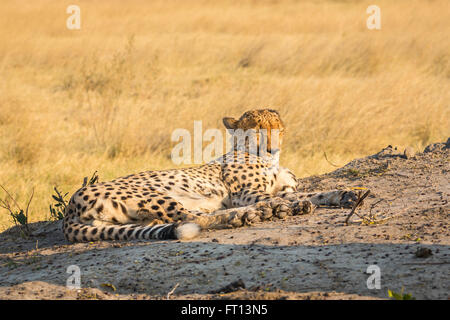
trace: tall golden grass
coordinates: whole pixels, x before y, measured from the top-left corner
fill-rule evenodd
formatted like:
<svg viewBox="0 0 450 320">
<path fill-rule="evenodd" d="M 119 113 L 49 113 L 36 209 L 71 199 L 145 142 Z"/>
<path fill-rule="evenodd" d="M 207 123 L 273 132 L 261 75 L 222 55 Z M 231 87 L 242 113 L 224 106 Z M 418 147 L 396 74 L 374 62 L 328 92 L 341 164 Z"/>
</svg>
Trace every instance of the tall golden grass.
<svg viewBox="0 0 450 320">
<path fill-rule="evenodd" d="M 31 208 L 30 221 L 48 219 L 53 186 L 71 193 L 78 188 L 83 178 L 97 170 L 103 180 L 138 171 L 173 167 L 170 157 L 172 131 L 177 128 L 193 129 L 193 120 L 203 120 L 203 129 L 222 128 L 222 116 L 237 116 L 251 108 L 271 107 L 279 110 L 287 128 L 281 162 L 301 176 L 323 173 L 335 169 L 324 157 L 325 151 L 330 162 L 342 165 L 354 158 L 367 155 L 389 144 L 414 147 L 419 150 L 429 143 L 449 137 L 450 101 L 450 9 L 448 1 L 380 0 L 375 3 L 381 8 L 382 30 L 368 30 L 366 9 L 373 1 L 316 0 L 304 1 L 180 1 L 121 1 L 117 0 L 77 1 L 81 9 L 81 30 L 68 30 L 66 9 L 73 1 L 19 1 L 1 0 L 0 6 L 0 182 L 21 202 L 25 202 L 34 186 L 35 195 Z M 13 222 L 3 211 L 0 215 L 0 230 L 9 227 Z"/>
</svg>

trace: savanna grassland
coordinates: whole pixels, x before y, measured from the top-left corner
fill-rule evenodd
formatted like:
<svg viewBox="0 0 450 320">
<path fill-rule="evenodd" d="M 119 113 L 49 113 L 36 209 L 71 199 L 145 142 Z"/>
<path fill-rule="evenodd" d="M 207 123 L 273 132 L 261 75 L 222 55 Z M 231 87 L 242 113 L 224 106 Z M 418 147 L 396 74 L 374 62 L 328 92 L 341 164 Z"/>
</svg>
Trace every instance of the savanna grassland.
<svg viewBox="0 0 450 320">
<path fill-rule="evenodd" d="M 301 177 L 327 172 L 355 158 L 372 153 L 388 145 L 411 146 L 418 151 L 431 142 L 446 140 L 450 133 L 450 2 L 446 0 L 424 1 L 403 0 L 391 1 L 243 1 L 44 1 L 19 1 L 1 0 L 0 5 L 0 182 L 24 208 L 34 187 L 34 197 L 30 207 L 30 221 L 47 220 L 54 186 L 71 194 L 81 185 L 82 179 L 97 170 L 102 180 L 144 170 L 174 167 L 169 154 L 176 143 L 171 141 L 171 133 L 177 128 L 193 129 L 193 120 L 203 120 L 203 131 L 212 128 L 223 128 L 222 116 L 238 116 L 250 108 L 272 107 L 279 110 L 287 128 L 281 161 Z M 66 7 L 75 3 L 81 7 L 81 30 L 66 29 Z M 366 7 L 376 3 L 381 9 L 381 30 L 368 30 Z M 12 225 L 10 216 L 2 209 L 0 216 L 0 231 Z M 7 196 L 0 189 L 0 199 Z"/>
</svg>

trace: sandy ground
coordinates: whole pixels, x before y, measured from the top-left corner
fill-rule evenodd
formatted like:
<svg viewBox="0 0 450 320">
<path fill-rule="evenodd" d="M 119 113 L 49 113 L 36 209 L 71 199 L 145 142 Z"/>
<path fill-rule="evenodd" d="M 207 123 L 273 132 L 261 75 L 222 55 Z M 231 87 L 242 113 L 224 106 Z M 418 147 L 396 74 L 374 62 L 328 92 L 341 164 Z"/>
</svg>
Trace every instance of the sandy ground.
<svg viewBox="0 0 450 320">
<path fill-rule="evenodd" d="M 365 221 L 354 215 L 349 226 L 344 223 L 349 209 L 319 208 L 313 214 L 263 222 L 248 227 L 203 232 L 200 237 L 190 241 L 108 242 L 69 244 L 63 238 L 60 222 L 44 222 L 32 224 L 33 236 L 29 239 L 22 239 L 14 227 L 0 234 L 0 299 L 167 299 L 196 299 L 388 299 L 388 289 L 398 292 L 402 289 L 417 299 L 449 299 L 450 280 L 449 179 L 449 160 L 450 140 L 428 146 L 423 153 L 400 152 L 390 146 L 376 154 L 362 159 L 357 159 L 329 174 L 307 178 L 303 182 L 305 191 L 345 188 L 369 188 L 371 193 L 357 215 L 376 218 L 375 222 Z M 81 270 L 81 289 L 66 289 L 67 267 L 76 264 Z M 368 289 L 367 280 L 370 276 L 366 269 L 371 265 L 380 267 L 381 289 Z"/>
</svg>

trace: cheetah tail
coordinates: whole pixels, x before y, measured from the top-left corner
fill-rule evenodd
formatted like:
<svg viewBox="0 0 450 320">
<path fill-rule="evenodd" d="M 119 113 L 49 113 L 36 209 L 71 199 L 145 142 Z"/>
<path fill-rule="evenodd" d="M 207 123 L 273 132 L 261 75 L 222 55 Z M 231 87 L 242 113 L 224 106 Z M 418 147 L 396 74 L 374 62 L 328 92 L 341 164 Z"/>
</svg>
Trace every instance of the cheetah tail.
<svg viewBox="0 0 450 320">
<path fill-rule="evenodd" d="M 175 228 L 175 232 L 177 239 L 184 240 L 195 238 L 200 232 L 200 227 L 198 224 L 192 223 L 185 223 L 180 225 Z"/>
<path fill-rule="evenodd" d="M 160 224 L 152 226 L 143 226 L 130 224 L 126 225 L 93 226 L 72 221 L 64 224 L 64 234 L 66 239 L 71 242 L 87 242 L 103 240 L 145 240 L 156 239 L 160 240 L 177 239 L 191 239 L 198 235 L 200 231 L 200 227 L 196 224 L 192 223 L 187 223 L 179 224 L 175 223 L 167 224 Z"/>
</svg>

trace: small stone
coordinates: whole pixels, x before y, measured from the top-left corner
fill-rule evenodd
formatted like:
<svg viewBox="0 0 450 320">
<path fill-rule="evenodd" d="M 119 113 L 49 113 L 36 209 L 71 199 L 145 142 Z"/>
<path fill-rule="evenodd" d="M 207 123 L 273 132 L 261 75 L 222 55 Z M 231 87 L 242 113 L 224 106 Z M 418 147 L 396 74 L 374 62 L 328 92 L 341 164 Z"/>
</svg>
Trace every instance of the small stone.
<svg viewBox="0 0 450 320">
<path fill-rule="evenodd" d="M 415 150 L 411 147 L 407 147 L 404 151 L 403 156 L 404 154 L 404 158 L 409 159 L 414 157 L 415 155 Z"/>
<path fill-rule="evenodd" d="M 419 247 L 415 253 L 416 257 L 423 258 L 427 258 L 432 255 L 432 253 L 431 249 L 422 247 Z"/>
</svg>

